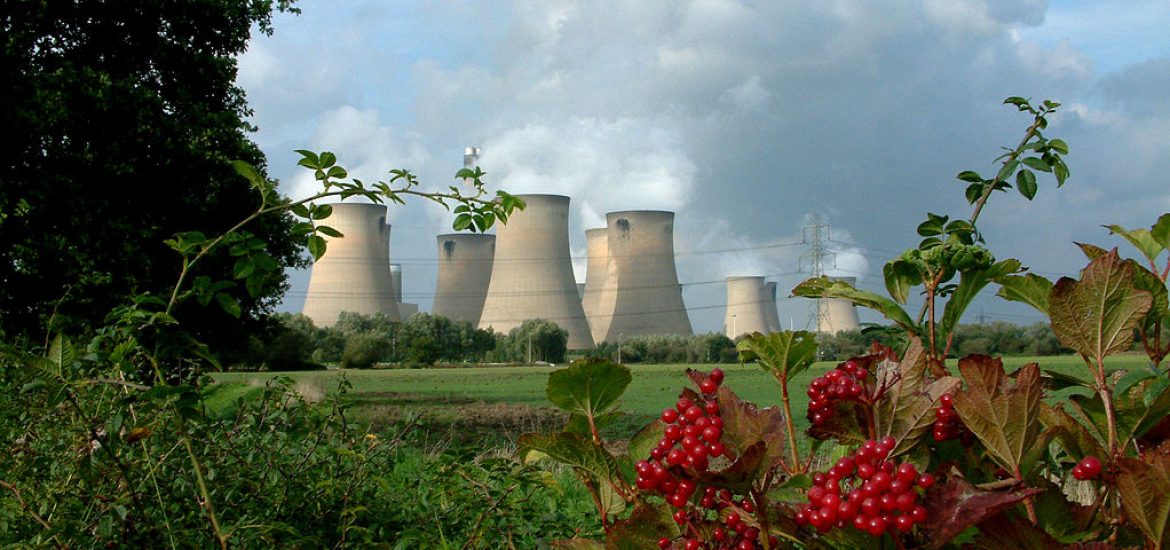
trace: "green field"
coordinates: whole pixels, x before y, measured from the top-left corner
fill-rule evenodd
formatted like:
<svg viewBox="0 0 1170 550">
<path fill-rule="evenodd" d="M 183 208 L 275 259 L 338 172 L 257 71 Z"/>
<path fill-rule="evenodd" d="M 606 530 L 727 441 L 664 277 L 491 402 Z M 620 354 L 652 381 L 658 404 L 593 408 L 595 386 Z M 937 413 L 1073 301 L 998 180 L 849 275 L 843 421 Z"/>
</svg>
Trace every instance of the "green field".
<svg viewBox="0 0 1170 550">
<path fill-rule="evenodd" d="M 344 376 L 353 386 L 348 395 L 354 420 L 375 431 L 412 417 L 422 429 L 432 431 L 436 437 L 447 437 L 458 440 L 481 441 L 501 437 L 509 441 L 519 433 L 557 428 L 563 418 L 547 404 L 544 392 L 548 374 L 556 367 L 540 366 L 507 366 L 500 367 L 382 370 L 337 370 L 287 373 L 306 394 L 319 394 L 336 390 L 340 377 Z M 633 379 L 621 402 L 621 409 L 629 415 L 609 431 L 612 437 L 627 437 L 676 399 L 681 387 L 689 384 L 684 372 L 689 367 L 707 369 L 710 365 L 658 364 L 632 364 Z M 771 375 L 754 365 L 729 364 L 721 366 L 726 373 L 726 385 L 742 398 L 762 406 L 780 404 L 779 388 Z M 213 378 L 227 385 L 219 399 L 231 399 L 254 388 L 278 373 L 237 373 L 216 373 Z M 833 367 L 835 363 L 819 362 L 794 380 L 792 386 L 793 413 L 802 428 L 807 398 L 804 389 L 812 379 Z M 1078 356 L 1004 358 L 1009 370 L 1036 360 L 1042 368 L 1065 372 L 1083 372 L 1084 368 Z M 1113 357 L 1108 366 L 1114 368 L 1134 368 L 1144 364 L 1146 358 L 1136 355 Z"/>
</svg>

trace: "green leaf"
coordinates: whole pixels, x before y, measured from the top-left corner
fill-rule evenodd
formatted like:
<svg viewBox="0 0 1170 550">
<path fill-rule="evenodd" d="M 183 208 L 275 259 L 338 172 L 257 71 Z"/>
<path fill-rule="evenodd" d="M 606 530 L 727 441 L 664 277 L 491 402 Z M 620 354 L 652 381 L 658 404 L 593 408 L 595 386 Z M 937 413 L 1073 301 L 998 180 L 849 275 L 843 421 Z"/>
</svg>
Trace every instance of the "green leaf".
<svg viewBox="0 0 1170 550">
<path fill-rule="evenodd" d="M 1062 403 L 1054 406 L 1041 402 L 1039 417 L 1045 432 L 1051 433 L 1055 441 L 1072 457 L 1082 457 L 1088 455 L 1092 455 L 1100 457 L 1107 456 L 1106 440 L 1099 438 L 1099 434 L 1091 431 L 1065 411 Z"/>
<path fill-rule="evenodd" d="M 1151 228 L 1150 233 L 1153 239 L 1164 248 L 1170 248 L 1170 213 L 1166 213 L 1161 215 Z"/>
<path fill-rule="evenodd" d="M 1067 144 L 1063 140 L 1059 139 L 1053 139 L 1048 142 L 1048 145 L 1050 148 L 1063 155 L 1067 155 L 1069 151 Z"/>
<path fill-rule="evenodd" d="M 1064 277 L 1055 284 L 1049 299 L 1051 320 L 1055 334 L 1060 341 L 1100 366 L 1106 356 L 1127 349 L 1133 340 L 1133 333 L 1151 306 L 1152 299 L 1150 293 L 1136 289 L 1133 285 L 1132 267 L 1121 260 L 1115 250 L 1093 260 L 1082 270 L 1080 281 Z"/>
<path fill-rule="evenodd" d="M 659 419 L 655 419 L 640 430 L 630 439 L 628 446 L 628 452 L 630 457 L 635 460 L 640 460 L 650 456 L 651 451 L 656 447 L 658 442 L 664 437 L 665 424 Z"/>
<path fill-rule="evenodd" d="M 586 472 L 598 480 L 608 480 L 612 483 L 618 481 L 618 468 L 616 458 L 603 448 L 584 436 L 578 434 L 565 432 L 555 432 L 547 434 L 531 433 L 520 436 L 517 441 L 518 450 L 523 462 L 528 463 L 547 458 L 564 465 Z"/>
<path fill-rule="evenodd" d="M 457 231 L 465 230 L 472 226 L 473 220 L 472 215 L 464 213 L 457 216 L 453 223 L 453 229 Z"/>
<path fill-rule="evenodd" d="M 1108 254 L 1108 250 L 1088 243 L 1075 243 L 1082 251 L 1089 260 L 1093 260 L 1101 256 Z"/>
<path fill-rule="evenodd" d="M 1020 160 L 1013 160 L 1004 164 L 997 173 L 996 180 L 1001 181 L 1005 181 L 1013 174 L 1020 164 Z"/>
<path fill-rule="evenodd" d="M 1037 192 L 1038 188 L 1035 175 L 1032 171 L 1026 169 L 1018 171 L 1016 178 L 1016 186 L 1020 193 L 1028 200 L 1032 200 Z"/>
<path fill-rule="evenodd" d="M 321 225 L 316 226 L 316 231 L 330 237 L 337 238 L 342 238 L 343 234 L 339 231 L 329 226 Z"/>
<path fill-rule="evenodd" d="M 968 271 L 961 273 L 960 281 L 951 297 L 945 305 L 942 319 L 939 325 L 939 332 L 944 338 L 951 334 L 957 327 L 963 313 L 980 291 L 990 283 L 998 281 L 1019 272 L 1021 268 L 1020 261 L 1013 259 L 1007 259 L 996 263 L 986 269 Z"/>
<path fill-rule="evenodd" d="M 1047 173 L 1052 171 L 1052 168 L 1040 158 L 1036 157 L 1027 157 L 1023 159 L 1023 163 L 1030 168 Z"/>
<path fill-rule="evenodd" d="M 328 204 L 321 204 L 317 205 L 311 205 L 310 210 L 314 219 L 317 220 L 323 220 L 329 218 L 333 211 L 332 205 Z"/>
<path fill-rule="evenodd" d="M 1111 233 L 1120 235 L 1132 244 L 1150 263 L 1154 263 L 1159 255 L 1166 250 L 1166 246 L 1162 245 L 1152 234 L 1150 230 L 1142 228 L 1132 230 L 1128 230 L 1116 224 L 1102 226 L 1109 229 Z"/>
<path fill-rule="evenodd" d="M 917 231 L 920 236 L 926 237 L 940 235 L 944 233 L 944 227 L 948 220 L 948 216 L 942 216 L 928 212 L 928 219 L 920 224 L 917 228 Z"/>
<path fill-rule="evenodd" d="M 629 518 L 618 521 L 610 528 L 608 536 L 607 550 L 643 550 L 651 548 L 658 548 L 658 541 L 660 537 L 674 538 L 681 534 L 678 525 L 673 521 L 671 508 L 664 503 L 654 504 L 643 502 L 636 505 Z"/>
<path fill-rule="evenodd" d="M 967 187 L 965 191 L 965 197 L 969 204 L 974 204 L 983 194 L 985 187 L 985 183 L 973 183 Z"/>
<path fill-rule="evenodd" d="M 56 376 L 61 377 L 65 368 L 73 364 L 76 360 L 76 352 L 71 342 L 59 332 L 54 337 L 50 344 L 47 357 L 54 366 Z"/>
<path fill-rule="evenodd" d="M 922 283 L 922 275 L 914 264 L 898 258 L 887 262 L 883 267 L 883 274 L 887 290 L 891 297 L 899 304 L 905 304 L 911 289 Z"/>
<path fill-rule="evenodd" d="M 983 178 L 979 174 L 973 171 L 964 171 L 957 174 L 956 178 L 962 181 L 974 183 L 983 183 Z"/>
<path fill-rule="evenodd" d="M 1053 284 L 1050 280 L 1038 275 L 1030 273 L 1019 276 L 1005 276 L 996 281 L 1001 287 L 996 295 L 1007 300 L 1028 304 L 1043 314 L 1048 315 L 1049 306 L 1048 300 Z"/>
<path fill-rule="evenodd" d="M 241 160 L 233 160 L 231 164 L 236 173 L 248 180 L 253 187 L 262 192 L 266 191 L 272 188 L 272 184 L 267 180 L 250 164 Z"/>
<path fill-rule="evenodd" d="M 299 149 L 295 151 L 303 157 L 298 161 L 298 165 L 311 169 L 316 169 L 320 167 L 320 161 L 318 155 L 314 152 L 309 150 Z"/>
<path fill-rule="evenodd" d="M 1022 464 L 1025 453 L 1034 443 L 1040 426 L 1039 415 L 1041 392 L 1039 367 L 1033 362 L 1017 370 L 1015 384 L 1009 383 L 1000 359 L 976 355 L 959 359 L 959 371 L 968 385 L 967 390 L 954 394 L 954 408 L 964 423 L 983 444 L 990 456 L 1002 467 L 1016 475 L 1027 469 L 1030 464 Z"/>
<path fill-rule="evenodd" d="M 1070 174 L 1068 167 L 1063 161 L 1059 160 L 1053 164 L 1053 172 L 1057 180 L 1058 188 L 1064 185 Z"/>
<path fill-rule="evenodd" d="M 327 245 L 325 239 L 318 235 L 310 235 L 307 241 L 308 250 L 315 260 L 319 260 L 326 251 Z"/>
<path fill-rule="evenodd" d="M 871 292 L 856 289 L 846 282 L 822 276 L 817 278 L 809 279 L 799 284 L 792 292 L 795 296 L 819 298 L 841 298 L 856 304 L 876 310 L 886 318 L 897 324 L 910 334 L 915 335 L 919 333 L 917 325 L 903 309 L 894 301 Z"/>
<path fill-rule="evenodd" d="M 1118 461 L 1120 473 L 1117 477 L 1117 487 L 1125 515 L 1136 524 L 1151 543 L 1151 547 L 1163 547 L 1163 543 L 1167 541 L 1167 524 L 1170 519 L 1170 456 L 1151 452 L 1147 457 L 1147 461 L 1131 458 L 1123 458 Z"/>
<path fill-rule="evenodd" d="M 546 394 L 550 402 L 559 408 L 572 414 L 579 414 L 588 418 L 594 418 L 611 410 L 617 405 L 617 401 L 632 379 L 632 375 L 627 367 L 606 361 L 590 360 L 579 360 L 571 363 L 569 367 L 551 372 L 546 389 Z"/>
<path fill-rule="evenodd" d="M 740 361 L 746 363 L 755 361 L 765 370 L 770 372 L 779 382 L 784 383 L 809 367 L 816 359 L 817 344 L 815 335 L 807 331 L 782 331 L 766 334 L 755 332 L 746 336 L 736 345 Z"/>
<path fill-rule="evenodd" d="M 328 169 L 326 173 L 327 177 L 331 179 L 345 179 L 348 175 L 347 171 L 343 167 L 337 166 L 333 166 Z"/>
<path fill-rule="evenodd" d="M 322 169 L 326 169 L 331 167 L 335 165 L 337 160 L 335 155 L 331 152 L 325 151 L 320 154 L 319 159 L 318 168 Z"/>
<path fill-rule="evenodd" d="M 239 318 L 242 312 L 239 302 L 231 295 L 223 293 L 215 294 L 215 299 L 222 310 L 234 317 Z"/>
</svg>

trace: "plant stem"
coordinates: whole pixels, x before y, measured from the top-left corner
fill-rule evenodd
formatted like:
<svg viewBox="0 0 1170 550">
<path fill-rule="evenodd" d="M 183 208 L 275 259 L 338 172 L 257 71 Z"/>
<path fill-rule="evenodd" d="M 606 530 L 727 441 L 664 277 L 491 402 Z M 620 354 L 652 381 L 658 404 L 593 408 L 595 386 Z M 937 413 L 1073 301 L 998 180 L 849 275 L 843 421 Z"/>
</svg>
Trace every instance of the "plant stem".
<svg viewBox="0 0 1170 550">
<path fill-rule="evenodd" d="M 201 465 L 194 452 L 180 416 L 179 421 L 180 434 L 187 453 L 191 461 L 194 472 L 196 476 L 197 484 L 205 508 L 215 535 L 222 549 L 225 550 L 228 548 L 227 539 L 223 533 L 218 521 L 207 484 L 203 475 Z M 178 411 L 174 411 L 177 416 Z"/>
<path fill-rule="evenodd" d="M 777 376 L 780 383 L 782 394 L 782 401 L 789 444 L 793 467 L 800 468 L 800 459 L 797 448 L 797 438 L 791 411 L 788 385 L 786 377 Z"/>
<path fill-rule="evenodd" d="M 1042 111 L 1036 115 L 1033 125 L 1029 126 L 1020 142 L 1003 163 L 1005 166 L 1016 160 L 1023 152 L 1024 148 L 1033 137 L 1044 122 L 1044 116 L 1047 111 Z M 997 174 L 996 178 L 986 185 L 981 195 L 975 204 L 973 212 L 969 220 L 972 226 L 974 226 L 983 208 L 997 184 L 1001 181 Z"/>
</svg>

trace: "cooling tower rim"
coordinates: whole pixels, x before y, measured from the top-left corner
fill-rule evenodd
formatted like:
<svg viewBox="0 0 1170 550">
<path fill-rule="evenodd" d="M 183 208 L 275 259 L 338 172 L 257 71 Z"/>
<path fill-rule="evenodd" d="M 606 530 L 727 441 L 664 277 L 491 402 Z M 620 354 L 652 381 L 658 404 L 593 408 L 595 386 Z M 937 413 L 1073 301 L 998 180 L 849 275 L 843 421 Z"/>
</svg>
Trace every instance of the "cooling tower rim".
<svg viewBox="0 0 1170 550">
<path fill-rule="evenodd" d="M 730 276 L 726 277 L 726 281 L 730 282 L 736 280 L 758 280 L 762 282 L 764 281 L 766 277 L 761 275 L 762 276 Z"/>
<path fill-rule="evenodd" d="M 440 234 L 436 236 L 436 240 L 448 240 L 452 239 L 457 240 L 495 240 L 497 236 L 493 234 L 473 233 L 446 233 L 444 234 Z"/>
<path fill-rule="evenodd" d="M 530 198 L 539 198 L 559 200 L 562 199 L 567 202 L 571 199 L 568 195 L 552 194 L 531 193 L 529 194 L 514 194 L 513 196 L 523 199 Z"/>
<path fill-rule="evenodd" d="M 585 233 L 587 236 L 591 234 L 596 235 L 603 234 L 608 231 L 608 227 L 600 227 L 596 228 L 585 229 Z"/>
<path fill-rule="evenodd" d="M 663 210 L 646 210 L 626 210 L 610 212 L 606 214 L 607 219 L 612 216 L 616 217 L 621 216 L 642 216 L 655 217 L 660 216 L 664 217 L 668 216 L 671 217 L 675 216 L 675 212 Z"/>
<path fill-rule="evenodd" d="M 341 207 L 352 208 L 369 208 L 371 207 L 383 209 L 387 209 L 387 205 L 385 204 L 361 202 L 333 202 L 329 203 L 322 203 L 323 205 L 327 205 L 333 208 Z M 386 225 L 390 225 L 388 222 Z"/>
</svg>

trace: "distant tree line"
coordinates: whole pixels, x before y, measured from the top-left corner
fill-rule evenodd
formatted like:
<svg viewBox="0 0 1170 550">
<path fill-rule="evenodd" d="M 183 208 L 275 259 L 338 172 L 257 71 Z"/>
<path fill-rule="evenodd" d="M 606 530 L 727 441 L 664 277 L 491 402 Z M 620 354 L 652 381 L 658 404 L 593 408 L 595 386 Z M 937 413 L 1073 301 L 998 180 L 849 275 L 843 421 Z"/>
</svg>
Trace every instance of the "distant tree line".
<svg viewBox="0 0 1170 550">
<path fill-rule="evenodd" d="M 406 321 L 394 321 L 382 314 L 368 315 L 343 312 L 332 327 L 317 327 L 306 315 L 285 313 L 276 315 L 266 331 L 252 335 L 248 366 L 273 370 L 297 370 L 320 368 L 326 364 L 336 364 L 344 368 L 368 368 L 376 364 L 404 366 L 429 366 L 437 363 L 496 362 L 563 362 L 567 351 L 568 332 L 549 321 L 537 319 L 527 321 L 507 334 L 497 333 L 490 329 L 477 329 L 469 323 L 423 313 L 416 314 Z"/>
<path fill-rule="evenodd" d="M 690 336 L 668 335 L 643 336 L 624 338 L 620 343 L 604 342 L 586 352 L 586 356 L 624 363 L 733 363 L 738 360 L 734 342 L 723 334 L 708 333 Z"/>
<path fill-rule="evenodd" d="M 952 347 L 952 354 L 959 357 L 972 354 L 1043 356 L 1070 353 L 1058 340 L 1049 324 L 1041 322 L 1026 326 L 1000 321 L 984 324 L 961 324 L 955 332 Z M 871 329 L 842 331 L 834 335 L 823 334 L 818 336 L 820 358 L 825 360 L 842 359 L 866 353 L 874 341 L 889 345 L 897 345 L 899 336 L 881 326 Z"/>
</svg>

